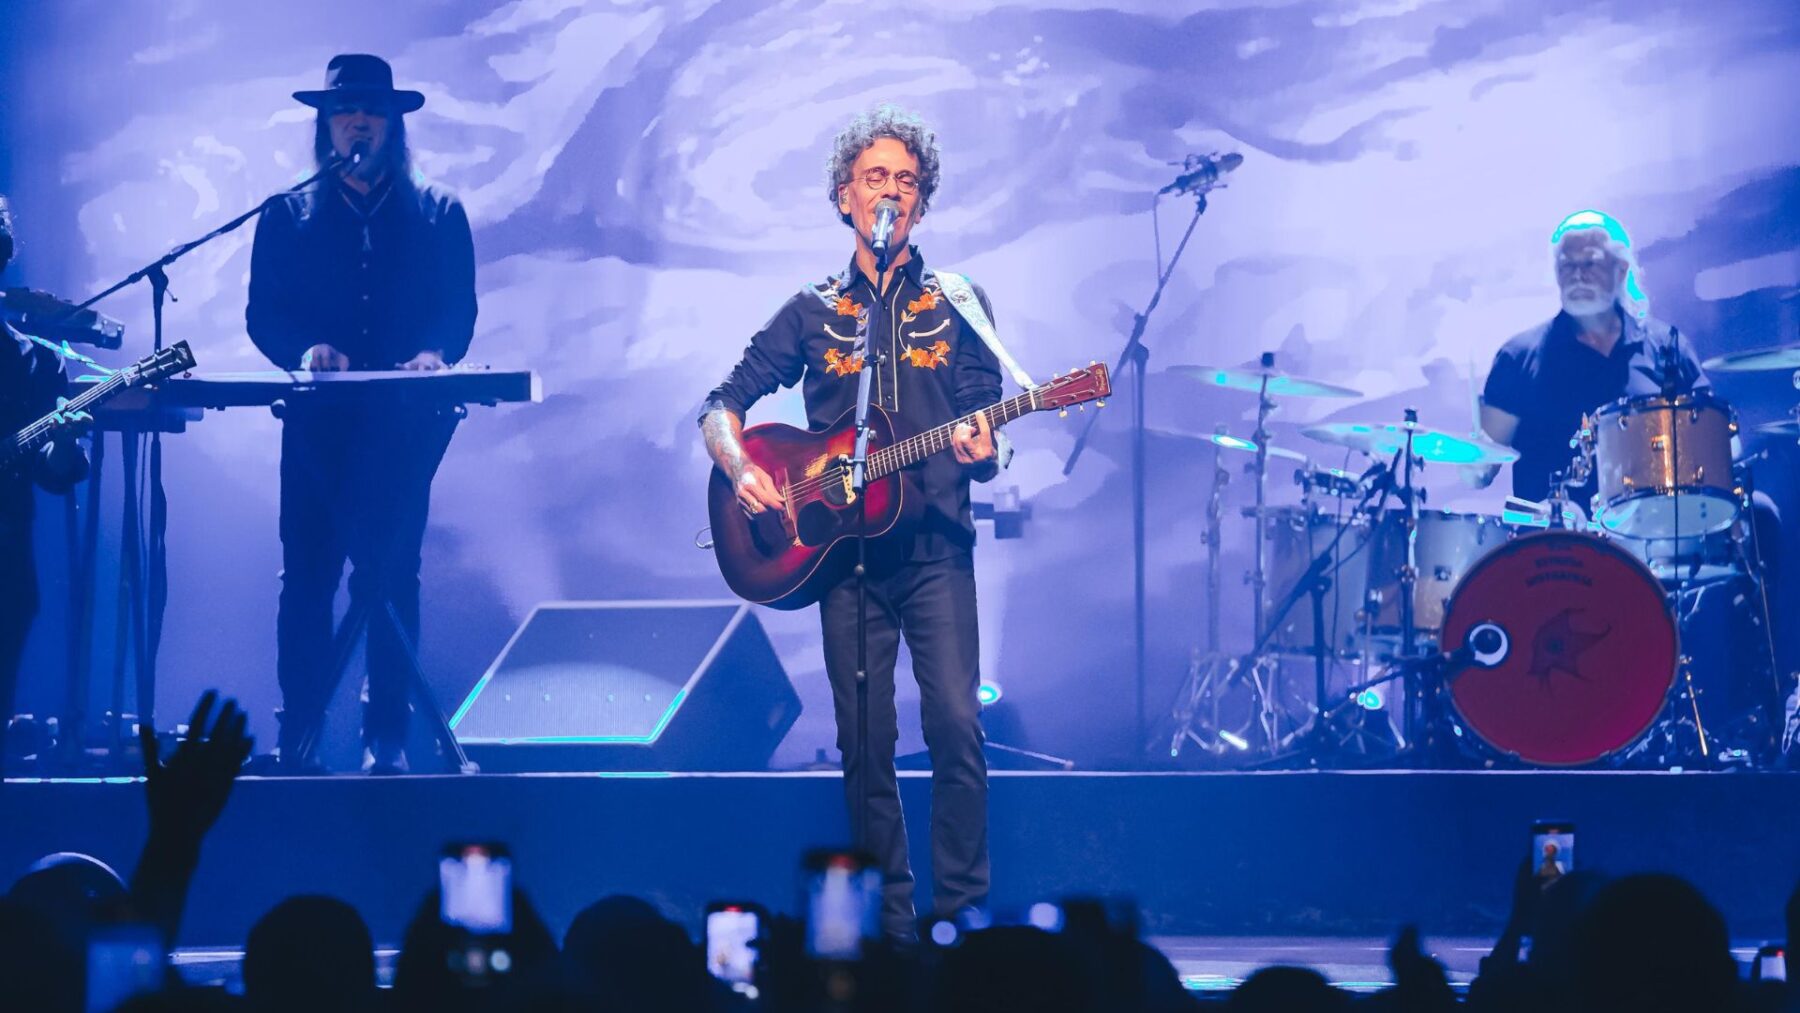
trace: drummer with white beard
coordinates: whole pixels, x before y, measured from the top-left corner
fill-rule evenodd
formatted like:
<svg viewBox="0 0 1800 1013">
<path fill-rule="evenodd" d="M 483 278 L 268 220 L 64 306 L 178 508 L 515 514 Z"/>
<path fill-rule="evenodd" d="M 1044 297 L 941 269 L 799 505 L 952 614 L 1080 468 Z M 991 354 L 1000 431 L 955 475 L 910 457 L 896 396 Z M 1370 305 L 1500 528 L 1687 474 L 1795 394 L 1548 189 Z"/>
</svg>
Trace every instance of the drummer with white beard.
<svg viewBox="0 0 1800 1013">
<path fill-rule="evenodd" d="M 1514 496 L 1538 502 L 1549 498 L 1553 482 L 1569 469 L 1575 452 L 1570 445 L 1585 417 L 1620 399 L 1691 392 L 1711 386 L 1691 344 L 1668 325 L 1650 317 L 1630 239 L 1616 218 L 1586 209 L 1564 218 L 1552 235 L 1555 275 L 1563 308 L 1554 318 L 1512 338 L 1499 350 L 1486 381 L 1480 411 L 1481 427 L 1489 437 L 1520 452 L 1512 473 Z M 1754 538 L 1744 547 L 1747 558 L 1758 552 L 1771 603 L 1777 599 L 1781 521 L 1772 499 L 1757 491 L 1752 500 L 1751 522 Z M 1766 639 L 1752 629 L 1739 626 L 1730 638 L 1728 667 L 1742 673 L 1767 667 Z M 1593 477 L 1569 490 L 1569 503 L 1586 511 L 1597 488 Z M 1482 488 L 1492 483 L 1500 466 L 1463 468 L 1465 481 Z M 1725 596 L 1739 614 L 1750 599 L 1732 592 Z M 1732 456 L 1739 455 L 1738 440 L 1732 437 Z"/>
<path fill-rule="evenodd" d="M 1672 393 L 1685 394 L 1710 385 L 1691 345 L 1671 327 L 1649 316 L 1628 234 L 1613 217 L 1591 209 L 1570 215 L 1553 232 L 1554 270 L 1563 309 L 1552 319 L 1512 338 L 1497 353 L 1483 392 L 1480 425 L 1489 437 L 1520 452 L 1512 473 L 1514 496 L 1539 502 L 1549 497 L 1553 476 L 1569 469 L 1573 454 L 1569 441 L 1578 433 L 1584 416 L 1619 399 L 1664 393 L 1664 363 L 1673 365 Z M 1480 488 L 1491 484 L 1500 467 L 1496 466 L 1468 469 L 1467 477 Z M 1593 480 L 1570 490 L 1570 501 L 1585 510 L 1595 490 Z"/>
</svg>

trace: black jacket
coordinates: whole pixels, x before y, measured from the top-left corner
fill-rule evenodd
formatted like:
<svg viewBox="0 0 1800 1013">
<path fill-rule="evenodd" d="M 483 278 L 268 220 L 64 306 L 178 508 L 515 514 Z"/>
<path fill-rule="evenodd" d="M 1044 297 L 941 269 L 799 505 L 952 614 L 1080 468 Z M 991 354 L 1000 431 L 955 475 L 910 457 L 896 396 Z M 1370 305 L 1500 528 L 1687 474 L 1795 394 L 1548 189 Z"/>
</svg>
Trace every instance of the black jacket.
<svg viewBox="0 0 1800 1013">
<path fill-rule="evenodd" d="M 425 350 L 439 350 L 450 364 L 466 355 L 477 313 L 471 232 L 464 210 L 455 198 L 435 188 L 394 180 L 365 197 L 331 179 L 272 203 L 259 220 L 253 249 L 246 320 L 252 342 L 279 368 L 296 369 L 306 349 L 325 342 L 348 356 L 354 369 L 391 369 Z"/>
</svg>

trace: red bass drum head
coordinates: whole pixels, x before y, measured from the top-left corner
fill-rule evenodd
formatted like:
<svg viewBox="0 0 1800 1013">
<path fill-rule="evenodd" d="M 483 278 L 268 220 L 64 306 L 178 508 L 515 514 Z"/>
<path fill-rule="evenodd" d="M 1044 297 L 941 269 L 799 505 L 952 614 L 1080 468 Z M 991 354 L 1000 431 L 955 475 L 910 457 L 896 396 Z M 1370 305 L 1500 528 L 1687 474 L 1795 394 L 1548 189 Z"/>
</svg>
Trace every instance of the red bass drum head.
<svg viewBox="0 0 1800 1013">
<path fill-rule="evenodd" d="M 1449 649 L 1463 644 L 1472 626 L 1489 621 L 1507 632 L 1510 652 L 1495 668 L 1469 667 L 1451 675 L 1450 696 L 1467 727 L 1492 747 L 1536 765 L 1570 766 L 1594 762 L 1633 743 L 1660 714 L 1675 678 L 1678 637 L 1660 585 L 1640 561 L 1596 535 L 1552 530 L 1521 537 L 1482 558 L 1458 586 L 1447 607 L 1442 643 Z"/>
</svg>

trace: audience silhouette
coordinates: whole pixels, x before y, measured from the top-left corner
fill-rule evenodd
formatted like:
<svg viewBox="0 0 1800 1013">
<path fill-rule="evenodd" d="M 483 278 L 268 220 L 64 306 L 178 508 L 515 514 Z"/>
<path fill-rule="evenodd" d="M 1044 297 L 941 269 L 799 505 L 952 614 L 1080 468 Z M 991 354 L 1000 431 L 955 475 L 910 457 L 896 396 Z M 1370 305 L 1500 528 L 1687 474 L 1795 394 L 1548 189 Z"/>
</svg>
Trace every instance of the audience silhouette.
<svg viewBox="0 0 1800 1013">
<path fill-rule="evenodd" d="M 921 934 L 924 944 L 898 949 L 876 938 L 855 961 L 832 962 L 808 956 L 803 924 L 781 916 L 766 919 L 759 939 L 755 987 L 735 991 L 708 973 L 706 957 L 680 920 L 699 913 L 665 913 L 643 899 L 615 894 L 590 904 L 573 919 L 560 947 L 523 888 L 512 887 L 510 927 L 490 935 L 446 924 L 436 889 L 422 899 L 404 937 L 390 989 L 379 988 L 372 933 L 353 905 L 332 897 L 303 895 L 281 901 L 250 928 L 241 965 L 242 993 L 187 985 L 174 971 L 148 974 L 152 987 L 112 1008 L 124 1012 L 237 1010 L 249 1013 L 575 1013 L 723 1013 L 739 1009 L 781 1013 L 1173 1013 L 1198 1006 L 1164 955 L 1142 940 L 1130 906 L 1092 899 L 1067 899 L 1057 929 L 973 923 Z M 1216 1002 L 1242 1013 L 1335 1013 L 1355 1007 L 1400 1013 L 1437 1013 L 1461 1007 L 1497 1013 L 1800 1013 L 1800 990 L 1783 981 L 1743 981 L 1723 916 L 1691 884 L 1671 875 L 1640 874 L 1609 881 L 1589 868 L 1545 880 L 1534 855 L 1514 870 L 1511 912 L 1479 974 L 1461 997 L 1412 925 L 1400 930 L 1388 954 L 1393 986 L 1369 996 L 1352 996 L 1307 967 L 1266 966 Z M 34 863 L 0 900 L 0 1008 L 38 1013 L 82 1013 L 93 1006 L 87 993 L 94 942 L 134 929 L 160 959 L 176 940 L 206 835 L 222 814 L 252 744 L 236 703 L 208 692 L 166 758 L 153 728 L 142 729 L 148 833 L 130 882 L 89 856 L 59 852 Z M 1788 939 L 1800 932 L 1800 889 L 1785 907 Z"/>
</svg>

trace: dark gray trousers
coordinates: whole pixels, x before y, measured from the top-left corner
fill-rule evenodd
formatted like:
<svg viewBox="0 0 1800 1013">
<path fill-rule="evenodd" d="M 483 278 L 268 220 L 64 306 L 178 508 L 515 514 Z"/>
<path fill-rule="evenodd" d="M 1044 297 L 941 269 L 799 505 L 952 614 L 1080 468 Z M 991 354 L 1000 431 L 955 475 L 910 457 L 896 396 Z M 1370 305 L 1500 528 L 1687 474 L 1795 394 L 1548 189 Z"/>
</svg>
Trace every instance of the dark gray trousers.
<svg viewBox="0 0 1800 1013">
<path fill-rule="evenodd" d="M 947 559 L 906 564 L 890 575 L 870 578 L 868 601 L 868 663 L 869 745 L 866 771 L 858 747 L 855 673 L 857 650 L 857 589 L 854 577 L 831 589 L 820 604 L 826 664 L 832 688 L 839 747 L 844 759 L 846 799 L 854 830 L 857 808 L 867 805 L 868 839 L 862 844 L 876 859 L 883 874 L 882 930 L 891 936 L 906 936 L 914 930 L 913 883 L 894 761 L 898 734 L 895 698 L 895 669 L 900 637 L 905 636 L 920 693 L 923 730 L 932 765 L 931 849 L 934 913 L 947 916 L 965 907 L 986 905 L 989 889 L 987 774 L 977 696 L 979 651 L 972 556 L 962 553 Z M 866 804 L 859 786 L 866 776 Z"/>
</svg>

